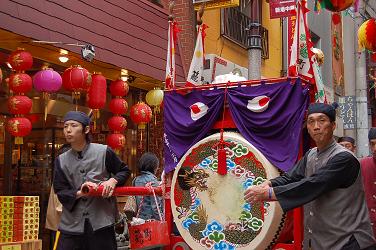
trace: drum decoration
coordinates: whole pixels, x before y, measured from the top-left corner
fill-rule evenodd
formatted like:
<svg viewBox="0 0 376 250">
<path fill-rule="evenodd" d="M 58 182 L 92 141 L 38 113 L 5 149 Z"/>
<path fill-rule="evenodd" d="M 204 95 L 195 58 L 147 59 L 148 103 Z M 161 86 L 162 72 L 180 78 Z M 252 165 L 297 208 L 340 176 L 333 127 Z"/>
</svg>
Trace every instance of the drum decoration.
<svg viewBox="0 0 376 250">
<path fill-rule="evenodd" d="M 32 100 L 28 97 L 25 94 L 32 89 L 32 78 L 24 72 L 31 68 L 33 63 L 33 59 L 30 53 L 22 49 L 18 49 L 11 53 L 8 59 L 8 61 L 12 68 L 16 72 L 11 74 L 8 81 L 10 89 L 14 95 L 8 99 L 8 109 L 15 117 L 8 120 L 8 124 L 7 129 L 9 133 L 15 136 L 15 144 L 23 144 L 23 137 L 27 135 L 31 132 L 32 126 L 30 120 L 24 116 L 31 112 L 32 104 Z"/>
<path fill-rule="evenodd" d="M 104 107 L 106 103 L 107 87 L 106 78 L 99 73 L 94 73 L 92 76 L 92 82 L 91 86 L 88 91 L 87 98 L 87 106 L 93 110 L 93 116 L 94 132 L 96 129 L 96 120 L 99 119 L 100 115 L 100 109 L 104 108 Z"/>
<path fill-rule="evenodd" d="M 352 5 L 354 4 L 354 0 L 316 0 L 316 9 L 321 10 L 319 9 L 324 8 L 330 11 L 335 12 L 339 12 L 344 10 L 348 8 Z"/>
<path fill-rule="evenodd" d="M 175 170 L 172 182 L 171 195 L 172 200 L 171 205 L 175 223 L 186 243 L 193 249 L 267 249 L 274 244 L 279 232 L 282 219 L 282 210 L 277 202 L 262 202 L 250 204 L 245 202 L 243 193 L 249 186 L 260 184 L 266 180 L 280 175 L 278 170 L 272 166 L 262 154 L 239 134 L 224 132 L 224 140 L 230 144 L 226 147 L 227 153 L 227 175 L 221 175 L 217 173 L 218 164 L 216 156 L 217 152 L 213 147 L 220 139 L 220 134 L 209 136 L 191 147 L 179 162 Z"/>
<path fill-rule="evenodd" d="M 61 88 L 62 84 L 62 78 L 59 73 L 55 71 L 51 68 L 46 68 L 42 70 L 37 72 L 33 77 L 33 81 L 34 89 L 39 92 L 41 92 L 43 97 L 45 109 L 44 110 L 44 120 L 46 123 L 47 115 L 47 109 L 49 98 L 51 93 L 55 93 L 56 92 Z"/>
<path fill-rule="evenodd" d="M 108 145 L 115 150 L 116 153 L 120 153 L 120 151 L 124 148 L 126 139 L 123 134 L 127 126 L 127 122 L 123 115 L 125 115 L 128 109 L 128 105 L 127 101 L 123 98 L 128 94 L 129 90 L 129 86 L 127 82 L 120 79 L 111 82 L 110 87 L 110 91 L 111 95 L 115 97 L 110 102 L 109 107 L 110 111 L 115 115 L 108 120 L 108 125 L 113 134 L 108 135 L 107 141 Z"/>
<path fill-rule="evenodd" d="M 359 46 L 361 49 L 365 49 L 364 48 L 373 52 L 376 52 L 376 20 L 374 19 L 370 19 L 366 21 L 360 26 L 360 27 L 358 31 L 358 40 Z"/>
</svg>

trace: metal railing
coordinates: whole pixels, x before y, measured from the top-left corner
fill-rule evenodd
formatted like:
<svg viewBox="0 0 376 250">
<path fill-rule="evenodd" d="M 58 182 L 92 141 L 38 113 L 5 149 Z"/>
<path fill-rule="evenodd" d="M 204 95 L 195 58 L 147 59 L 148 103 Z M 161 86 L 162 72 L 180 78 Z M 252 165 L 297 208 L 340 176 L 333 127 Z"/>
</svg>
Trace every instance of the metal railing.
<svg viewBox="0 0 376 250">
<path fill-rule="evenodd" d="M 235 8 L 226 8 L 221 11 L 221 35 L 234 42 L 246 49 L 250 48 L 249 47 L 249 42 L 248 38 L 250 34 L 254 35 L 256 34 L 261 36 L 262 59 L 269 59 L 269 49 L 268 34 L 268 30 L 261 25 L 257 27 L 254 25 L 254 21 L 249 17 Z"/>
</svg>

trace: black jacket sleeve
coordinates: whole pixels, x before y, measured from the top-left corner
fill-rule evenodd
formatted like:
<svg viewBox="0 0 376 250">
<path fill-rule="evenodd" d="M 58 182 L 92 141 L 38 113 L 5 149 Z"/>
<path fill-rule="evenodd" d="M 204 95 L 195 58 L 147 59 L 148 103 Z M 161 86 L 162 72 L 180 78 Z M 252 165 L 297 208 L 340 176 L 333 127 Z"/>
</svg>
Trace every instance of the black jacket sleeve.
<svg viewBox="0 0 376 250">
<path fill-rule="evenodd" d="M 122 161 L 110 147 L 107 147 L 105 165 L 106 163 L 106 168 L 108 172 L 114 175 L 113 177 L 118 181 L 117 186 L 123 186 L 129 177 L 130 177 L 131 173 L 129 169 L 126 164 Z"/>
<path fill-rule="evenodd" d="M 60 164 L 60 163 L 58 156 L 55 160 L 55 163 L 54 168 L 55 166 L 53 185 L 55 193 L 56 193 L 59 200 L 62 204 L 64 208 L 70 211 L 72 211 L 73 210 L 77 200 L 76 199 L 76 195 L 78 190 L 74 189 L 73 187 L 68 180 L 65 174 L 62 170 Z"/>
<path fill-rule="evenodd" d="M 321 195 L 338 188 L 346 188 L 352 185 L 356 180 L 359 174 L 360 168 L 360 162 L 349 152 L 342 152 L 330 158 L 326 165 L 320 168 L 312 175 L 308 177 L 305 177 L 297 181 L 291 182 L 286 184 L 273 187 L 274 192 L 283 210 L 287 211 L 299 206 L 303 205 L 315 199 Z"/>
<path fill-rule="evenodd" d="M 292 169 L 280 176 L 270 180 L 272 184 L 272 187 L 280 186 L 299 181 L 305 177 L 305 168 L 307 161 L 307 157 L 310 151 L 308 151 L 303 158 L 298 161 Z"/>
</svg>

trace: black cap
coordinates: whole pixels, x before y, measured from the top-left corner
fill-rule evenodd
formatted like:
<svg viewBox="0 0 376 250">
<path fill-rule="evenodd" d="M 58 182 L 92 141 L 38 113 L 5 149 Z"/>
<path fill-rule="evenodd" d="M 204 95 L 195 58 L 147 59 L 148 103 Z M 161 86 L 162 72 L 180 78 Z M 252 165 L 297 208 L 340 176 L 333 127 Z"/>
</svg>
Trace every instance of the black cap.
<svg viewBox="0 0 376 250">
<path fill-rule="evenodd" d="M 321 103 L 311 103 L 308 108 L 308 115 L 315 113 L 322 113 L 328 116 L 331 122 L 335 121 L 336 117 L 336 115 L 335 108 L 338 107 L 338 104 L 336 103 L 331 104 L 333 105 Z"/>
<path fill-rule="evenodd" d="M 71 120 L 73 120 L 79 122 L 85 126 L 83 127 L 89 126 L 90 122 L 90 117 L 86 114 L 84 112 L 78 111 L 68 111 L 64 117 L 64 122 Z"/>
<path fill-rule="evenodd" d="M 371 140 L 372 139 L 376 139 L 376 128 L 372 127 L 369 131 L 368 135 L 368 139 Z"/>
</svg>

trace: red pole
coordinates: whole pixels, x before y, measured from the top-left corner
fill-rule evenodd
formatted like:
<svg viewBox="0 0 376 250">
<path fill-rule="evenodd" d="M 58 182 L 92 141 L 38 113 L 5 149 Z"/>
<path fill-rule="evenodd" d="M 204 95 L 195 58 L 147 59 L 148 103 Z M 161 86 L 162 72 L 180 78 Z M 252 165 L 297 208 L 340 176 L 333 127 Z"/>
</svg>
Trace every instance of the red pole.
<svg viewBox="0 0 376 250">
<path fill-rule="evenodd" d="M 129 186 L 131 187 L 126 186 L 128 187 L 116 187 L 113 193 L 113 196 L 128 196 L 132 195 L 149 196 L 153 195 L 152 189 L 154 189 L 155 194 L 159 196 L 162 196 L 162 187 L 158 186 L 159 187 L 137 187 Z M 89 187 L 85 188 L 84 187 L 82 191 L 90 196 L 102 196 L 103 186 L 99 186 L 97 190 L 94 190 L 96 189 Z"/>
</svg>

